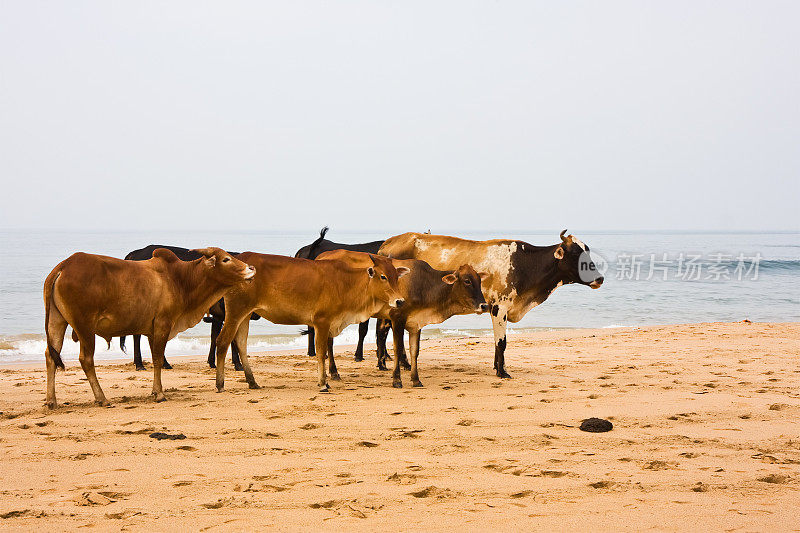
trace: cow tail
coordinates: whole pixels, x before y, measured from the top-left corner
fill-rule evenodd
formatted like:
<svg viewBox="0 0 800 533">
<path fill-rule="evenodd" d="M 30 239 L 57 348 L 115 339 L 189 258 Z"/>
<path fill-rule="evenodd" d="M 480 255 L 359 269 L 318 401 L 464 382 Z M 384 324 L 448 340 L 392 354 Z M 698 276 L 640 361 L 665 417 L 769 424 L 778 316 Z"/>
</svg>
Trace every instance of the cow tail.
<svg viewBox="0 0 800 533">
<path fill-rule="evenodd" d="M 122 352 L 127 354 L 125 346 L 125 341 L 126 337 L 125 336 L 121 336 L 120 339 L 120 348 Z"/>
<path fill-rule="evenodd" d="M 314 241 L 309 247 L 308 256 L 309 259 L 314 259 L 316 256 L 315 252 L 317 248 L 324 239 L 330 227 L 326 226 L 321 229 L 319 238 Z"/>
<path fill-rule="evenodd" d="M 51 273 L 45 281 L 44 288 L 45 318 L 45 331 L 47 348 L 45 356 L 54 362 L 57 368 L 65 371 L 65 366 L 58 351 L 53 347 L 49 329 L 49 319 L 51 306 L 53 303 L 53 293 L 55 283 L 61 273 L 60 267 Z"/>
<path fill-rule="evenodd" d="M 308 335 L 311 333 L 312 329 L 310 328 L 304 328 L 306 329 L 301 329 L 300 328 L 299 333 L 301 336 Z"/>
</svg>

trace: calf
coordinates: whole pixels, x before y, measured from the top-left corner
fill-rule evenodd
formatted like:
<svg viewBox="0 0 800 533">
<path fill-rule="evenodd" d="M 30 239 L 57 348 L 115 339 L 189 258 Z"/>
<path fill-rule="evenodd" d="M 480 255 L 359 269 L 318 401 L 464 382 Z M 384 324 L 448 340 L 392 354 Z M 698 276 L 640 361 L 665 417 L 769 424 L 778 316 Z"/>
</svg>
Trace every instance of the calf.
<svg viewBox="0 0 800 533">
<path fill-rule="evenodd" d="M 347 325 L 364 321 L 385 305 L 396 307 L 404 303 L 397 290 L 398 279 L 409 271 L 405 267 L 395 268 L 388 258 L 370 255 L 372 265 L 365 268 L 354 268 L 341 261 L 318 261 L 246 252 L 237 257 L 257 268 L 253 282 L 233 290 L 225 296 L 226 320 L 218 339 L 216 385 L 219 392 L 224 389 L 224 361 L 228 346 L 234 338 L 239 344 L 241 361 L 249 388 L 258 388 L 247 358 L 248 316 L 254 312 L 276 324 L 299 325 L 310 325 L 314 328 L 319 377 L 318 385 L 323 392 L 329 390 L 324 362 L 329 337 L 336 337 Z M 339 379 L 334 360 L 329 358 L 331 379 Z"/>
<path fill-rule="evenodd" d="M 400 307 L 394 308 L 384 306 L 372 316 L 391 322 L 393 334 L 395 355 L 394 362 L 393 387 L 402 388 L 400 368 L 404 341 L 403 336 L 404 329 L 409 332 L 411 381 L 414 387 L 421 387 L 417 364 L 421 331 L 426 325 L 440 323 L 455 315 L 487 312 L 489 308 L 481 291 L 481 276 L 472 267 L 466 264 L 460 266 L 454 271 L 436 270 L 422 260 L 392 260 L 395 267 L 407 267 L 411 273 L 400 279 L 398 287 L 405 304 Z M 364 267 L 369 265 L 370 256 L 362 253 L 343 251 L 332 251 L 319 255 L 317 261 L 336 260 L 344 261 L 354 267 Z M 385 369 L 385 365 L 379 356 L 379 367 Z M 329 347 L 329 355 L 333 358 L 332 343 Z M 385 353 L 385 343 L 382 352 L 379 346 L 379 353 Z"/>
<path fill-rule="evenodd" d="M 223 324 L 225 313 L 223 300 L 219 300 L 208 310 L 208 316 L 204 317 L 203 321 L 211 324 L 211 330 L 210 347 L 208 357 L 208 363 L 211 368 L 215 368 L 216 339 Z M 164 248 L 170 250 L 182 261 L 194 261 L 202 256 L 194 250 L 175 246 L 149 245 L 143 248 L 132 251 L 125 256 L 125 260 L 142 261 L 150 259 L 157 248 Z M 145 370 L 141 353 L 141 335 L 134 335 L 134 363 L 137 370 Z M 235 370 L 241 371 L 242 369 L 239 357 L 238 347 L 234 342 L 231 347 L 232 353 L 232 360 Z M 120 348 L 125 352 L 125 337 L 120 337 Z M 171 365 L 164 359 L 163 369 L 172 369 Z M 259 316 L 255 315 L 250 319 L 257 320 Z M 236 252 L 228 252 L 232 255 L 236 255 Z"/>
<path fill-rule="evenodd" d="M 374 241 L 365 243 L 353 244 L 338 243 L 327 240 L 325 236 L 329 229 L 326 225 L 320 232 L 320 237 L 310 244 L 303 247 L 298 250 L 295 255 L 296 258 L 315 259 L 318 255 L 329 251 L 338 250 L 345 250 L 377 254 L 378 250 L 384 241 Z M 359 336 L 356 350 L 354 356 L 354 361 L 363 361 L 363 346 L 365 338 L 368 332 L 368 320 L 359 324 Z M 308 356 L 315 356 L 314 342 L 314 334 L 313 329 L 308 329 Z"/>
<path fill-rule="evenodd" d="M 380 254 L 393 258 L 424 260 L 435 268 L 450 269 L 465 263 L 470 264 L 487 275 L 482 284 L 482 291 L 490 306 L 495 340 L 495 354 L 494 367 L 499 378 L 510 378 L 504 367 L 507 321 L 519 322 L 529 310 L 545 301 L 556 288 L 565 284 L 579 283 L 595 289 L 601 287 L 604 277 L 598 273 L 588 253 L 590 248 L 572 235 L 565 236 L 565 230 L 560 234 L 561 242 L 555 245 L 539 247 L 517 240 L 498 239 L 483 241 L 466 240 L 454 237 L 413 233 L 407 233 L 387 239 L 380 249 Z"/>
<path fill-rule="evenodd" d="M 98 255 L 76 253 L 57 265 L 46 278 L 44 288 L 47 382 L 46 406 L 56 407 L 55 384 L 55 368 L 65 369 L 60 354 L 67 325 L 71 326 L 80 344 L 79 360 L 93 391 L 97 404 L 109 405 L 96 377 L 93 358 L 96 334 L 110 343 L 112 337 L 135 334 L 147 336 L 150 343 L 154 370 L 153 395 L 156 401 L 165 401 L 161 380 L 161 371 L 167 341 L 200 321 L 208 308 L 233 287 L 255 276 L 255 269 L 218 248 L 196 249 L 201 258 L 191 262 L 181 262 L 175 254 L 165 249 L 157 249 L 149 261 L 134 262 Z"/>
</svg>

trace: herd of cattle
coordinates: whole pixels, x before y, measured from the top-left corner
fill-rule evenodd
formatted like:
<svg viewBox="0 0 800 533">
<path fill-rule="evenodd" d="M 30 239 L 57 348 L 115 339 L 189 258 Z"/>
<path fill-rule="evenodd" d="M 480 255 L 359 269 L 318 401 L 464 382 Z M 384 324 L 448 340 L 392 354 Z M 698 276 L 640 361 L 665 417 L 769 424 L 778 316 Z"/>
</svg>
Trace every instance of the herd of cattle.
<svg viewBox="0 0 800 533">
<path fill-rule="evenodd" d="M 314 242 L 300 249 L 294 257 L 247 252 L 237 254 L 213 247 L 190 250 L 183 248 L 153 245 L 130 253 L 123 259 L 77 252 L 57 265 L 45 279 L 44 288 L 47 381 L 46 406 L 56 408 L 55 369 L 64 367 L 60 354 L 68 324 L 72 329 L 72 339 L 80 344 L 79 360 L 99 405 L 108 404 L 94 371 L 95 336 L 103 337 L 110 344 L 112 338 L 133 335 L 136 368 L 143 368 L 140 343 L 142 334 L 149 340 L 154 372 L 153 395 L 156 401 L 165 400 L 161 379 L 161 368 L 170 368 L 163 354 L 168 340 L 203 320 L 213 324 L 208 364 L 216 369 L 216 390 L 224 389 L 224 362 L 230 345 L 235 368 L 243 370 L 250 388 L 258 388 L 247 355 L 249 322 L 262 317 L 274 323 L 308 326 L 309 355 L 316 355 L 321 391 L 329 390 L 327 379 L 339 380 L 333 353 L 333 338 L 349 325 L 360 323 L 356 360 L 363 360 L 363 344 L 369 318 L 377 317 L 378 367 L 386 370 L 386 339 L 391 328 L 394 342 L 393 386 L 402 387 L 400 367 L 409 370 L 413 386 L 421 386 L 417 365 L 421 329 L 456 315 L 490 312 L 495 338 L 494 368 L 498 377 L 509 378 L 504 362 L 507 322 L 519 322 L 529 310 L 546 300 L 559 285 L 577 283 L 598 289 L 603 282 L 582 241 L 563 231 L 558 245 L 536 246 L 517 240 L 500 239 L 480 241 L 419 233 L 406 233 L 381 241 L 359 244 L 341 244 L 326 240 L 326 227 Z M 409 334 L 409 358 L 404 349 L 404 330 Z"/>
</svg>

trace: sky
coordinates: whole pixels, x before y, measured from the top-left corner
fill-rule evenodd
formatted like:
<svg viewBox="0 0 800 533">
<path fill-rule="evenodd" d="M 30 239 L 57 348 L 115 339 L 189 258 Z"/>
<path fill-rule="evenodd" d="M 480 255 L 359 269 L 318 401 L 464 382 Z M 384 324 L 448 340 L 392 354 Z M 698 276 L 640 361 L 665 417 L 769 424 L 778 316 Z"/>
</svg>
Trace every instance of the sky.
<svg viewBox="0 0 800 533">
<path fill-rule="evenodd" d="M 543 229 L 613 230 L 800 230 L 800 39 L 798 2 L 587 2 L 481 1 L 205 2 L 201 1 L 57 2 L 4 0 L 0 5 L 0 184 L 4 193 L 0 228 L 147 230 L 315 230 L 326 224 L 343 231 Z"/>
</svg>

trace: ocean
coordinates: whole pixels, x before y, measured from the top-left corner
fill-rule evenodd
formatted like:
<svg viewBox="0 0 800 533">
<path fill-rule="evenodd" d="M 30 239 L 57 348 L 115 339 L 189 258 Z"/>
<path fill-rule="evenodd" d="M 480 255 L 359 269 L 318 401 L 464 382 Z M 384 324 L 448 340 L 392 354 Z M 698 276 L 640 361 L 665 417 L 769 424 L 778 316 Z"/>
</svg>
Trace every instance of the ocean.
<svg viewBox="0 0 800 533">
<path fill-rule="evenodd" d="M 598 265 L 605 269 L 605 283 L 597 291 L 577 284 L 558 288 L 546 302 L 530 311 L 520 323 L 510 324 L 510 332 L 566 328 L 603 328 L 714 321 L 800 321 L 800 233 L 604 232 L 574 232 L 590 247 Z M 42 283 L 55 264 L 77 251 L 123 257 L 130 251 L 153 243 L 192 247 L 218 246 L 233 251 L 252 251 L 289 255 L 318 236 L 315 231 L 271 232 L 77 232 L 0 230 L 0 304 L 5 312 L 0 317 L 0 362 L 42 361 L 44 352 Z M 250 352 L 305 347 L 307 338 L 299 336 L 300 327 L 273 325 L 262 319 L 251 323 Z M 457 316 L 440 325 L 427 328 L 423 338 L 460 335 L 491 336 L 491 324 L 488 316 Z M 202 323 L 168 342 L 167 355 L 207 354 L 209 325 Z M 516 238 L 538 246 L 558 243 L 558 232 L 493 231 L 449 234 L 475 239 Z M 388 234 L 367 232 L 339 232 L 334 228 L 327 236 L 337 242 L 363 242 L 386 238 Z M 104 341 L 98 340 L 95 359 L 125 358 L 116 340 L 108 350 Z M 64 361 L 77 360 L 78 345 L 69 339 L 69 329 L 63 351 Z M 337 337 L 336 344 L 353 344 L 358 336 L 353 325 Z M 367 342 L 374 342 L 372 328 Z"/>
</svg>

